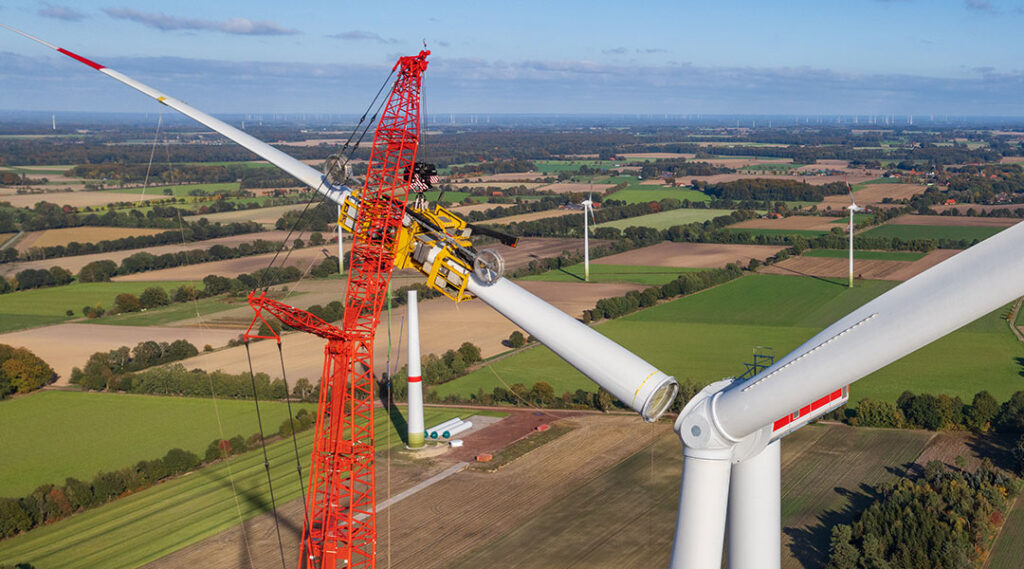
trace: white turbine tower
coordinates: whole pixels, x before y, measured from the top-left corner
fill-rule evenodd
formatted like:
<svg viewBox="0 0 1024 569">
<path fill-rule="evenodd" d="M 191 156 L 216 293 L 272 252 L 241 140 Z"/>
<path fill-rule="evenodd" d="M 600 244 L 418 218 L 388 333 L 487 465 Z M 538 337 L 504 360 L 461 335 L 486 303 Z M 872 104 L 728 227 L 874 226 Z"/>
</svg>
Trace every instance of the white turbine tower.
<svg viewBox="0 0 1024 569">
<path fill-rule="evenodd" d="M 854 259 L 854 213 L 865 211 L 865 208 L 857 206 L 854 200 L 852 189 L 847 182 L 851 204 L 846 207 L 849 212 L 849 287 L 853 287 L 854 275 L 853 263 Z"/>
<path fill-rule="evenodd" d="M 674 424 L 683 445 L 683 468 L 677 524 L 671 560 L 671 569 L 720 569 L 727 535 L 729 569 L 779 569 L 781 548 L 779 439 L 848 401 L 848 385 L 1000 307 L 1024 294 L 1024 224 L 1018 224 L 897 286 L 844 317 L 762 371 L 748 377 L 728 378 L 708 385 L 687 404 Z M 467 290 L 515 323 L 648 421 L 655 421 L 672 405 L 678 387 L 674 379 L 613 341 L 498 274 L 485 275 L 470 273 Z M 227 124 L 128 77 L 41 40 L 0 24 L 77 60 L 148 95 L 237 142 L 340 204 L 352 190 L 331 182 L 313 168 Z"/>
<path fill-rule="evenodd" d="M 581 204 L 584 208 L 584 269 L 585 273 L 584 278 L 585 282 L 589 282 L 589 226 L 588 213 L 596 226 L 596 218 L 594 217 L 592 195 L 591 193 L 588 198 L 582 201 Z"/>
<path fill-rule="evenodd" d="M 408 295 L 407 311 L 408 317 L 408 359 L 407 363 L 408 375 L 408 418 L 407 422 L 408 432 L 408 446 L 412 449 L 423 448 L 425 435 L 420 353 L 420 343 L 418 313 L 417 290 L 409 290 Z"/>
</svg>

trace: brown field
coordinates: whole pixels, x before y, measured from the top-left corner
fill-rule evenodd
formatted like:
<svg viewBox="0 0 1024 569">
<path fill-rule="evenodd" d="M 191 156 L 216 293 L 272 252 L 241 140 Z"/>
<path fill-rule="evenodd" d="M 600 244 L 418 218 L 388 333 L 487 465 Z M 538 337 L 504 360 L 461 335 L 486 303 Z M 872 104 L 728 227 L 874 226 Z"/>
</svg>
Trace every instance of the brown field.
<svg viewBox="0 0 1024 569">
<path fill-rule="evenodd" d="M 421 353 L 442 353 L 469 341 L 480 347 L 484 358 L 509 350 L 502 343 L 517 327 L 481 301 L 474 300 L 456 304 L 445 297 L 419 302 L 420 326 L 431 327 L 432 332 L 421 336 Z M 640 285 L 619 283 L 599 284 L 560 283 L 529 281 L 517 283 L 570 315 L 579 316 L 602 298 L 622 295 L 631 290 L 644 288 Z M 284 336 L 283 345 L 290 378 L 305 377 L 317 382 L 322 370 L 324 341 L 310 334 L 292 333 Z M 236 373 L 248 370 L 244 346 L 200 355 L 182 362 L 189 368 L 216 369 Z M 276 348 L 272 342 L 260 342 L 251 346 L 254 369 L 278 377 L 280 373 L 280 362 Z M 406 308 L 402 305 L 391 312 L 392 364 L 396 369 L 406 362 L 406 354 L 397 348 Z M 230 324 L 234 335 L 242 333 L 253 316 L 244 310 L 231 310 L 232 317 L 219 313 L 208 324 L 215 325 Z M 382 371 L 387 360 L 388 320 L 386 312 L 377 330 L 375 349 L 376 364 Z M 338 285 L 337 299 L 343 299 L 343 287 Z"/>
<path fill-rule="evenodd" d="M 216 347 L 226 345 L 228 340 L 237 336 L 240 332 L 236 330 L 219 330 L 204 328 L 141 327 L 67 323 L 51 326 L 0 334 L 0 343 L 29 349 L 49 364 L 59 376 L 56 385 L 67 385 L 72 367 L 82 367 L 94 352 L 107 351 L 123 346 L 131 347 L 143 340 L 151 340 L 159 342 L 170 342 L 180 339 L 186 339 L 201 349 L 206 343 Z"/>
<path fill-rule="evenodd" d="M 959 252 L 955 250 L 938 249 L 932 251 L 923 258 L 915 261 L 855 260 L 854 269 L 855 275 L 859 278 L 901 281 L 909 279 Z M 848 258 L 832 258 L 800 256 L 788 259 L 779 263 L 761 268 L 759 272 L 770 274 L 803 275 L 827 278 L 836 278 L 845 280 L 849 275 Z"/>
<path fill-rule="evenodd" d="M 858 205 L 879 204 L 884 198 L 889 197 L 896 200 L 907 199 L 915 195 L 923 193 L 928 187 L 917 184 L 895 184 L 870 184 L 855 192 L 854 197 Z M 845 209 L 849 204 L 849 196 L 845 194 L 825 196 L 823 204 L 819 208 Z M 880 176 L 872 174 L 860 180 L 851 175 L 848 183 L 853 184 L 872 179 L 876 179 Z M 835 181 L 844 181 L 840 179 Z"/>
<path fill-rule="evenodd" d="M 745 265 L 752 259 L 764 260 L 785 247 L 778 246 L 662 242 L 652 246 L 605 257 L 595 260 L 596 264 L 700 268 L 717 268 L 735 262 Z"/>
<path fill-rule="evenodd" d="M 792 160 L 787 158 L 770 159 L 732 158 L 715 157 L 713 158 L 707 158 L 695 159 L 695 161 L 706 162 L 718 166 L 732 168 L 740 168 L 750 166 L 765 164 L 792 164 Z"/>
<path fill-rule="evenodd" d="M 151 271 L 116 277 L 111 280 L 136 282 L 143 281 L 167 281 L 171 280 L 198 281 L 211 274 L 228 277 L 234 277 L 242 273 L 250 273 L 267 267 L 276 254 L 268 253 L 252 256 Z M 327 257 L 323 253 L 324 248 L 331 255 L 337 256 L 336 244 L 326 244 L 322 247 L 307 248 L 293 251 L 285 258 L 287 251 L 281 252 L 274 266 L 295 266 L 304 271 L 312 263 L 318 263 Z"/>
<path fill-rule="evenodd" d="M 558 194 L 569 193 L 579 193 L 584 194 L 590 192 L 600 193 L 614 186 L 613 184 L 581 183 L 555 183 L 542 186 L 536 189 L 539 191 L 551 191 Z"/>
<path fill-rule="evenodd" d="M 76 274 L 86 264 L 99 260 L 111 260 L 119 263 L 125 258 L 134 254 L 144 251 L 154 255 L 158 255 L 196 249 L 207 249 L 218 244 L 230 246 L 236 246 L 245 242 L 250 242 L 260 239 L 267 241 L 283 240 L 288 233 L 284 231 L 268 231 L 255 234 L 244 234 L 202 241 L 181 244 L 156 246 L 143 249 L 136 249 L 49 259 L 38 261 L 30 261 L 11 263 L 0 265 L 0 276 L 11 275 L 25 269 L 48 269 L 54 266 L 60 266 Z M 179 280 L 172 276 L 163 280 Z M 138 280 L 155 280 L 150 278 L 139 278 Z M 20 242 L 16 247 L 22 249 Z"/>
<path fill-rule="evenodd" d="M 728 226 L 732 229 L 777 229 L 800 230 L 815 230 L 828 231 L 835 227 L 846 227 L 846 225 L 834 223 L 838 220 L 843 220 L 843 217 L 817 216 L 802 216 L 798 215 L 779 219 L 770 219 L 766 218 L 749 220 Z"/>
<path fill-rule="evenodd" d="M 288 211 L 301 211 L 305 206 L 305 204 L 294 204 L 296 205 L 276 206 L 263 208 L 190 216 L 186 218 L 191 221 L 196 220 L 202 217 L 207 219 L 212 223 L 217 222 L 224 223 L 254 221 L 268 227 L 273 227 L 277 220 Z"/>
<path fill-rule="evenodd" d="M 894 219 L 891 223 L 902 225 L 952 226 L 995 227 L 1010 227 L 1022 221 L 1017 218 L 987 217 L 961 216 L 921 215 L 915 215 L 907 214 Z"/>
<path fill-rule="evenodd" d="M 485 211 L 491 209 L 500 209 L 509 205 L 506 204 L 476 203 L 468 205 L 461 205 L 450 208 L 453 212 L 464 215 L 476 211 Z"/>
<path fill-rule="evenodd" d="M 584 567 L 597 569 L 662 567 L 668 564 L 675 521 L 680 473 L 679 442 L 667 420 L 647 426 L 634 417 L 589 414 L 560 420 L 574 429 L 491 474 L 470 467 L 410 494 L 378 514 L 378 562 L 396 568 L 519 569 Z M 853 428 L 825 423 L 801 430 L 782 441 L 783 568 L 804 569 L 822 566 L 832 524 L 849 522 L 851 507 L 866 500 L 865 487 L 892 480 L 927 447 L 931 447 L 936 435 L 928 432 Z M 147 565 L 151 569 L 204 565 L 235 569 L 269 569 L 281 563 L 272 515 L 266 514 Z M 378 499 L 379 503 L 446 469 L 457 459 L 454 452 L 423 461 L 409 459 L 407 452 L 389 462 L 383 453 L 378 456 Z M 296 554 L 303 513 L 295 500 L 278 509 L 287 561 Z M 510 417 L 464 439 L 470 449 L 489 431 L 512 429 Z"/>
<path fill-rule="evenodd" d="M 453 183 L 452 185 L 456 190 L 463 189 L 484 189 L 497 187 L 501 189 L 516 188 L 524 186 L 528 189 L 534 189 L 544 185 L 539 183 L 527 183 L 505 182 L 485 182 L 479 183 L 474 182 L 470 183 Z"/>
<path fill-rule="evenodd" d="M 140 200 L 140 196 L 136 194 L 126 194 L 95 191 L 73 191 L 69 192 L 55 192 L 24 194 L 0 195 L 0 201 L 10 202 L 13 207 L 32 207 L 37 203 L 43 201 L 60 205 L 68 205 L 73 207 L 104 206 L 108 204 L 121 202 L 134 203 Z M 144 201 L 165 199 L 166 196 L 154 194 L 143 197 Z"/>
<path fill-rule="evenodd" d="M 1024 163 L 1024 156 L 1005 156 L 1000 159 L 1000 163 Z"/>
<path fill-rule="evenodd" d="M 95 243 L 99 241 L 146 235 L 153 235 L 169 231 L 165 229 L 108 227 L 88 227 L 67 228 L 30 232 L 19 242 L 18 248 L 23 250 L 33 247 L 65 246 L 70 243 L 76 241 L 80 243 Z"/>
</svg>

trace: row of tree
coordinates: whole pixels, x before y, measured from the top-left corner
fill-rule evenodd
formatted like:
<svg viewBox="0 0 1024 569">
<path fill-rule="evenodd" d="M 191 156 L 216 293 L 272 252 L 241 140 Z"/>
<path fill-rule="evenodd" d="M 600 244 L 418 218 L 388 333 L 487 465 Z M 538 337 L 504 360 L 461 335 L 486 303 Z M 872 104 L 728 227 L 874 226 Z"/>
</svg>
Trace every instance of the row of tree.
<svg viewBox="0 0 1024 569">
<path fill-rule="evenodd" d="M 140 461 L 136 465 L 108 472 L 99 472 L 89 483 L 73 478 L 67 478 L 64 485 L 43 484 L 26 496 L 19 498 L 0 498 L 0 538 L 6 538 L 65 518 L 75 513 L 105 504 L 122 496 L 148 487 L 166 478 L 191 471 L 201 463 L 197 455 L 175 447 L 162 458 Z"/>
<path fill-rule="evenodd" d="M 198 355 L 199 350 L 187 340 L 181 339 L 170 342 L 141 341 L 134 347 L 123 346 L 106 352 L 97 352 L 91 355 L 82 368 L 74 367 L 69 382 L 90 390 L 130 391 L 132 382 L 122 382 L 124 376 L 153 366 L 181 360 Z"/>
<path fill-rule="evenodd" d="M 863 399 L 845 414 L 847 422 L 854 425 L 891 428 L 914 428 L 932 430 L 970 430 L 976 432 L 987 432 L 991 430 L 1007 433 L 1024 434 L 1024 391 L 1017 391 L 1006 401 L 1000 403 L 987 391 L 981 391 L 974 396 L 970 404 L 965 404 L 959 397 L 946 395 L 917 394 L 905 390 L 895 403 L 881 400 Z"/>
</svg>

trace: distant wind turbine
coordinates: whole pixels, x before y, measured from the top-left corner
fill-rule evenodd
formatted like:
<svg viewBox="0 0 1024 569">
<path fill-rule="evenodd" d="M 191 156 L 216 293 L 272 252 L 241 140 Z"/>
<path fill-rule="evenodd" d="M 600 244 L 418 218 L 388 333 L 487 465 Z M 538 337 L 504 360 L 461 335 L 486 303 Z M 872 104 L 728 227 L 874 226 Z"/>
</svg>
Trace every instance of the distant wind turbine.
<svg viewBox="0 0 1024 569">
<path fill-rule="evenodd" d="M 849 287 L 853 287 L 854 273 L 853 267 L 854 253 L 854 213 L 864 211 L 866 209 L 855 204 L 851 186 L 847 183 L 851 205 L 846 207 L 849 211 Z"/>
<path fill-rule="evenodd" d="M 588 211 L 596 226 L 596 218 L 594 218 L 593 207 L 592 192 L 587 199 L 582 201 L 581 204 L 584 208 L 584 267 L 585 273 L 584 278 L 585 282 L 589 282 L 589 228 Z"/>
</svg>

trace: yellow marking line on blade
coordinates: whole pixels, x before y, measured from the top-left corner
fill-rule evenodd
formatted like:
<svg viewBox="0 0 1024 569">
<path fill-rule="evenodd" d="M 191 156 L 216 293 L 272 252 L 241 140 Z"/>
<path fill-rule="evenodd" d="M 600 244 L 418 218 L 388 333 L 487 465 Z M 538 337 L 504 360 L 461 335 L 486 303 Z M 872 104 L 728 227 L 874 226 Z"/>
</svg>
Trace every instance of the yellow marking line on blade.
<svg viewBox="0 0 1024 569">
<path fill-rule="evenodd" d="M 641 383 L 638 387 L 634 394 L 632 403 L 635 404 L 636 398 L 646 382 L 654 375 L 660 371 L 656 369 L 650 373 Z"/>
</svg>

